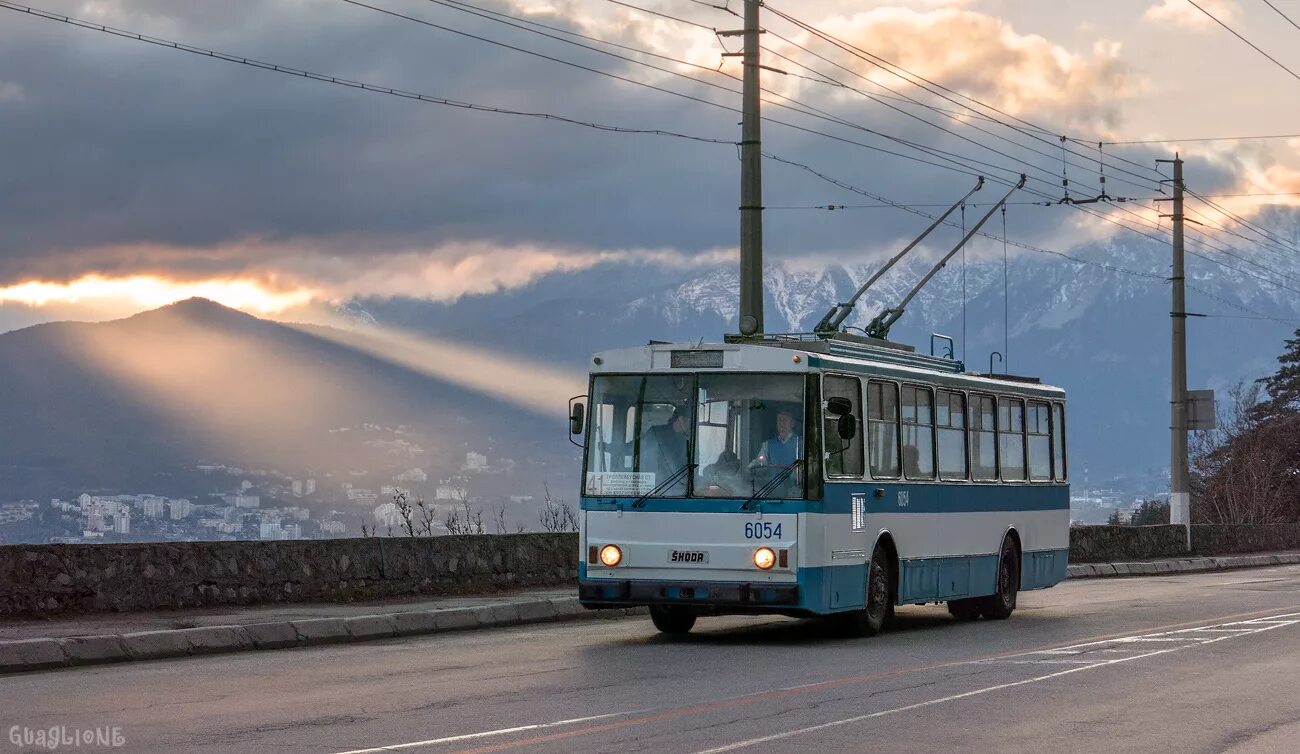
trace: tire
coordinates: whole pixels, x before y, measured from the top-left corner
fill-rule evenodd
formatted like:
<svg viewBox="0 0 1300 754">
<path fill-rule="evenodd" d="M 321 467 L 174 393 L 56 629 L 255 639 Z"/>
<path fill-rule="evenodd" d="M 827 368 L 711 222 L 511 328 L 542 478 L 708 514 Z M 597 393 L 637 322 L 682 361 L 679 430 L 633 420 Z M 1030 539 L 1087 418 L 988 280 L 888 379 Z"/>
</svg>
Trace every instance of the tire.
<svg viewBox="0 0 1300 754">
<path fill-rule="evenodd" d="M 868 569 L 865 587 L 865 609 L 834 617 L 838 634 L 859 637 L 870 637 L 880 633 L 893 615 L 892 586 L 892 565 L 885 551 L 878 546 L 873 553 Z"/>
<path fill-rule="evenodd" d="M 1010 617 L 1016 607 L 1019 581 L 1019 558 L 1014 542 L 1008 537 L 1003 543 L 998 563 L 995 594 L 980 599 L 979 612 L 987 619 L 1002 620 Z"/>
<path fill-rule="evenodd" d="M 980 599 L 967 598 L 948 601 L 947 606 L 949 613 L 958 621 L 966 622 L 975 620 L 979 618 L 981 611 Z"/>
<path fill-rule="evenodd" d="M 669 635 L 685 635 L 692 629 L 698 617 L 681 609 L 672 607 L 652 606 L 650 612 L 652 622 L 656 629 L 662 633 Z"/>
</svg>

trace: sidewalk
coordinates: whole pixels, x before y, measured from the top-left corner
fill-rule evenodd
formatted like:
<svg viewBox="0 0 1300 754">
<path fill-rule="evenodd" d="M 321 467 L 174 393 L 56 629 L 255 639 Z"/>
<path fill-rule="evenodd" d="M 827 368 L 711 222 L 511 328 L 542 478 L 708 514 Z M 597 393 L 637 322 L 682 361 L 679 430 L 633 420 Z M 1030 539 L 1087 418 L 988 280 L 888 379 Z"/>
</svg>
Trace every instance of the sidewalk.
<svg viewBox="0 0 1300 754">
<path fill-rule="evenodd" d="M 310 604 L 198 609 L 137 613 L 106 613 L 0 620 L 0 674 L 94 664 L 387 639 L 444 632 L 566 620 L 611 618 L 647 612 L 643 609 L 589 611 L 581 607 L 573 588 L 524 591 L 487 597 L 456 597 L 341 604 Z M 1068 567 L 1069 579 L 1157 575 L 1300 564 L 1300 552 L 1289 552 L 1134 562 L 1073 564 Z"/>
<path fill-rule="evenodd" d="M 0 674 L 82 665 L 386 639 L 461 630 L 567 620 L 611 618 L 646 612 L 642 609 L 589 611 L 579 604 L 574 587 L 516 592 L 486 597 L 455 597 L 340 604 L 300 604 L 128 613 L 102 613 L 58 616 L 50 619 L 32 618 L 0 620 Z"/>
<path fill-rule="evenodd" d="M 1161 575 L 1295 564 L 1300 564 L 1300 552 L 1273 552 L 1147 561 L 1070 564 L 1067 569 L 1067 578 L 1096 578 Z"/>
</svg>

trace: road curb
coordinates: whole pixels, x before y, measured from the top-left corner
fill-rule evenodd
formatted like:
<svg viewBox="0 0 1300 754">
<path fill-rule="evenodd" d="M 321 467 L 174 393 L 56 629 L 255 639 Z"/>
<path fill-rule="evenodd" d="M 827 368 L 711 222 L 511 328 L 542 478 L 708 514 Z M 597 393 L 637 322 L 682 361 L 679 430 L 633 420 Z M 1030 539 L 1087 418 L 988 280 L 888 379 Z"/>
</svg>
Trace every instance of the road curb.
<svg viewBox="0 0 1300 754">
<path fill-rule="evenodd" d="M 0 642 L 0 674 L 15 673 L 89 665 L 359 642 L 525 624 L 607 618 L 647 614 L 644 608 L 593 611 L 583 608 L 576 597 L 523 600 L 479 606 L 286 621 L 60 638 L 37 638 Z"/>
<path fill-rule="evenodd" d="M 1182 558 L 1174 560 L 1070 564 L 1067 568 L 1067 578 L 1076 579 L 1107 578 L 1187 573 L 1296 564 L 1300 564 L 1300 553 L 1277 553 L 1273 554 Z"/>
<path fill-rule="evenodd" d="M 550 622 L 646 615 L 644 608 L 591 611 L 583 608 L 576 597 L 521 600 L 471 607 L 380 613 L 346 617 L 321 618 L 102 635 L 0 641 L 0 675 L 75 666 L 359 642 L 478 629 Z M 1067 567 L 1067 579 L 1082 579 L 1144 576 L 1300 564 L 1300 553 L 1183 558 L 1178 560 L 1072 564 Z"/>
</svg>

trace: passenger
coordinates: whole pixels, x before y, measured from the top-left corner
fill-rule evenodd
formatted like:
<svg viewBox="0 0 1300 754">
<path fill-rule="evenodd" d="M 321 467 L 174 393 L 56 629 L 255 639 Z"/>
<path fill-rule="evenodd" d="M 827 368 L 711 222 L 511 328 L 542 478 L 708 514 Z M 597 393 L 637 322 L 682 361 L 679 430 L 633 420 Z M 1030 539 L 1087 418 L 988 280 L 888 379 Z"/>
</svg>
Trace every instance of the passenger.
<svg viewBox="0 0 1300 754">
<path fill-rule="evenodd" d="M 793 412 L 789 409 L 781 409 L 776 416 L 777 431 L 775 436 L 765 441 L 760 448 L 758 455 L 750 465 L 752 467 L 767 466 L 786 467 L 802 457 L 802 449 L 801 438 L 794 432 L 795 420 Z"/>
<path fill-rule="evenodd" d="M 688 409 L 677 405 L 668 420 L 663 424 L 653 426 L 643 434 L 642 461 L 639 470 L 656 474 L 656 484 L 671 476 L 687 462 L 689 419 Z"/>
</svg>

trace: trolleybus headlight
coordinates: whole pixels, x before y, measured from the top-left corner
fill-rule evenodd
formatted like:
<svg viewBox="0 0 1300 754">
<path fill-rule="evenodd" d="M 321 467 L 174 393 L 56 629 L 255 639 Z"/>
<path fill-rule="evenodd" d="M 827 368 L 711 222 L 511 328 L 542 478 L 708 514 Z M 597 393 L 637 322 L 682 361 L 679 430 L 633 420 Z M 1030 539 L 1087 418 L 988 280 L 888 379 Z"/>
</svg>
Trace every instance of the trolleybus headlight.
<svg viewBox="0 0 1300 754">
<path fill-rule="evenodd" d="M 765 547 L 760 547 L 754 552 L 753 559 L 754 565 L 758 568 L 764 570 L 770 570 L 776 564 L 777 558 L 776 554 L 771 548 Z"/>
<path fill-rule="evenodd" d="M 607 567 L 613 567 L 618 565 L 622 559 L 622 554 L 621 550 L 618 546 L 610 544 L 605 546 L 600 549 L 599 554 L 600 561 Z"/>
</svg>

